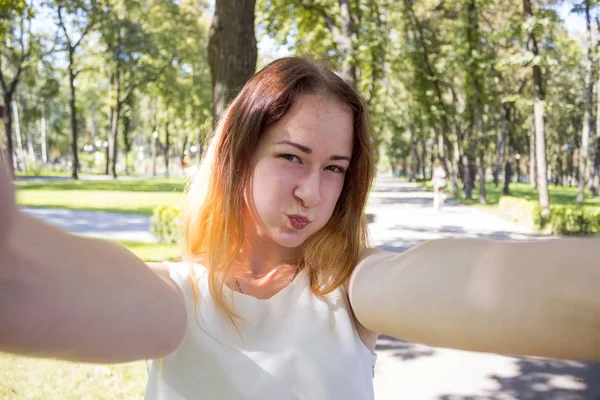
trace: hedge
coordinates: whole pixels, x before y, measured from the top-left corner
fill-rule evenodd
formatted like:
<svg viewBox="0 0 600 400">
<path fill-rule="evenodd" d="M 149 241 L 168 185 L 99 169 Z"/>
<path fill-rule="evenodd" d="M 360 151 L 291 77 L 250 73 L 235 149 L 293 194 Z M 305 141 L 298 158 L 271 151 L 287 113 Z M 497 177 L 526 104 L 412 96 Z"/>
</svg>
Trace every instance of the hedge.
<svg viewBox="0 0 600 400">
<path fill-rule="evenodd" d="M 535 229 L 556 235 L 580 236 L 596 234 L 600 232 L 600 208 L 579 206 L 575 205 L 551 205 L 550 210 L 550 215 L 547 217 L 542 217 L 541 212 L 541 208 L 536 201 L 522 199 L 509 196 L 502 196 L 499 203 L 499 210 L 501 214 L 518 222 L 525 223 Z"/>
<path fill-rule="evenodd" d="M 178 243 L 180 234 L 179 221 L 180 210 L 172 206 L 164 205 L 160 206 L 156 206 L 153 210 L 153 214 L 150 220 L 151 226 L 151 233 L 158 238 L 161 242 L 169 244 Z"/>
</svg>

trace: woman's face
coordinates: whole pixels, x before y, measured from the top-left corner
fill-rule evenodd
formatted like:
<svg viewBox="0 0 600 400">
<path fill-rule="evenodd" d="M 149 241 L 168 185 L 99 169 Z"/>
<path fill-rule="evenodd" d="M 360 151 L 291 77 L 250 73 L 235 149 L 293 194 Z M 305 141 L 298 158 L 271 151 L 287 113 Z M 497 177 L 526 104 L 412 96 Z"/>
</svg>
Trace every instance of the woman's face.
<svg viewBox="0 0 600 400">
<path fill-rule="evenodd" d="M 256 227 L 256 233 L 260 238 L 288 248 L 295 248 L 301 245 L 305 240 L 325 226 L 332 214 L 343 187 L 346 173 L 351 161 L 353 141 L 353 126 L 352 113 L 346 105 L 330 97 L 304 93 L 298 97 L 287 114 L 277 122 L 268 127 L 261 138 L 252 160 L 250 180 L 244 193 L 246 206 L 244 221 Z"/>
</svg>

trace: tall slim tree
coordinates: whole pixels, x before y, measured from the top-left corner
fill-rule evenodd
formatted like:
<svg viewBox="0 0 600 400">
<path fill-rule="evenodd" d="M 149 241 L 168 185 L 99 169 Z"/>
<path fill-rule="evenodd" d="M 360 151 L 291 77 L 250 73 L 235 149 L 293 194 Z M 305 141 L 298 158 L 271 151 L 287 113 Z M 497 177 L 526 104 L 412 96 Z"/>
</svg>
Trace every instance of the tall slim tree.
<svg viewBox="0 0 600 400">
<path fill-rule="evenodd" d="M 532 73 L 534 93 L 534 112 L 535 140 L 537 168 L 537 175 L 539 202 L 541 209 L 542 216 L 547 217 L 550 212 L 550 201 L 547 182 L 546 140 L 545 133 L 544 106 L 544 95 L 542 71 L 538 61 L 539 57 L 539 50 L 534 28 L 535 24 L 532 24 L 527 36 L 527 49 L 532 55 Z M 525 17 L 531 20 L 535 17 L 530 0 L 523 0 L 523 5 Z"/>
<path fill-rule="evenodd" d="M 80 1 L 58 1 L 56 11 L 59 26 L 62 32 L 65 47 L 68 57 L 69 95 L 70 93 L 69 103 L 71 114 L 71 134 L 72 170 L 72 179 L 78 179 L 79 160 L 77 143 L 78 139 L 77 113 L 76 100 L 76 79 L 79 72 L 75 59 L 76 52 L 85 37 L 95 27 L 95 21 L 92 14 L 94 2 Z M 66 16 L 70 17 L 67 22 Z"/>
<path fill-rule="evenodd" d="M 208 52 L 208 59 L 211 71 L 213 94 L 213 123 L 217 122 L 222 115 L 229 102 L 234 98 L 245 83 L 255 72 L 257 56 L 257 44 L 254 31 L 255 9 L 256 0 L 215 0 L 215 6 L 214 15 L 209 35 Z"/>
<path fill-rule="evenodd" d="M 589 170 L 588 166 L 590 134 L 592 130 L 593 118 L 592 120 L 593 94 L 593 88 L 594 84 L 593 77 L 593 50 L 591 26 L 590 7 L 590 0 L 584 0 L 582 5 L 584 15 L 586 22 L 586 41 L 587 53 L 586 64 L 585 87 L 585 107 L 579 156 L 579 169 L 578 192 L 576 200 L 578 204 L 583 204 L 584 200 L 586 179 L 588 178 Z"/>
<path fill-rule="evenodd" d="M 5 118 L 4 122 L 7 147 L 6 156 L 11 176 L 14 177 L 13 158 L 13 147 L 12 134 L 13 120 L 12 105 L 21 76 L 27 66 L 33 50 L 33 36 L 31 32 L 31 23 L 33 15 L 31 9 L 27 3 L 23 3 L 23 5 L 12 9 L 14 18 L 8 24 L 2 24 L 2 28 L 3 34 L 0 40 L 0 85 L 2 89 Z"/>
</svg>

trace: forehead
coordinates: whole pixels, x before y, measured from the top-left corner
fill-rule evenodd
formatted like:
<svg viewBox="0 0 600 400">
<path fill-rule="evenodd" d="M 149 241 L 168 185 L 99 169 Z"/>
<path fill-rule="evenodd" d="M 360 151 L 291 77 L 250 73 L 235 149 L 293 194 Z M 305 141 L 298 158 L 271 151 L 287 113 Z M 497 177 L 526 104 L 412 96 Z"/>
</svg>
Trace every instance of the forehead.
<svg viewBox="0 0 600 400">
<path fill-rule="evenodd" d="M 263 139 L 266 144 L 274 145 L 278 141 L 286 140 L 295 142 L 311 148 L 316 153 L 333 153 L 342 155 L 351 156 L 353 140 L 353 116 L 349 106 L 338 100 L 329 96 L 310 94 L 302 94 L 295 101 L 286 115 L 266 129 Z"/>
</svg>

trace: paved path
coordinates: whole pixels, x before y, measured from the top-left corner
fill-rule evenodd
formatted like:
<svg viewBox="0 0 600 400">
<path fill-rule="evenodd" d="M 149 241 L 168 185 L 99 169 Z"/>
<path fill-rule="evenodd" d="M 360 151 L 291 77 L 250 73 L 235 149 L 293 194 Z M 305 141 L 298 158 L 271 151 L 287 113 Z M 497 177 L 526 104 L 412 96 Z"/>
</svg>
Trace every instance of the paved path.
<svg viewBox="0 0 600 400">
<path fill-rule="evenodd" d="M 23 209 L 29 213 L 48 222 L 58 226 L 68 231 L 87 236 L 152 243 L 157 241 L 155 237 L 150 234 L 150 217 L 145 215 L 125 214 L 105 212 L 58 209 L 28 207 Z"/>
<path fill-rule="evenodd" d="M 375 391 L 377 400 L 552 400 L 600 400 L 600 365 L 566 361 L 552 361 L 529 358 L 517 358 L 498 355 L 435 348 L 405 342 L 389 337 L 381 337 L 377 345 L 378 359 L 375 372 Z M 367 209 L 370 222 L 369 226 L 374 244 L 390 251 L 402 251 L 422 241 L 443 237 L 476 237 L 499 239 L 536 239 L 536 235 L 524 228 L 473 208 L 449 203 L 440 213 L 433 210 L 431 194 L 409 184 L 390 178 L 380 178 L 372 191 Z M 149 217 L 118 214 L 59 210 L 27 209 L 35 214 L 74 232 L 142 241 L 153 241 L 148 233 Z"/>
<path fill-rule="evenodd" d="M 375 373 L 376 400 L 481 400 L 485 399 L 504 400 L 514 399 L 567 400 L 600 399 L 600 364 L 507 357 L 499 355 L 436 348 L 404 342 L 390 337 L 381 337 L 377 346 L 378 360 Z M 443 237 L 477 237 L 499 239 L 531 239 L 537 237 L 523 227 L 503 220 L 473 208 L 454 204 L 448 204 L 442 212 L 433 211 L 432 193 L 424 192 L 413 185 L 390 179 L 380 178 L 371 194 L 367 212 L 371 221 L 370 228 L 374 244 L 390 251 L 402 251 L 424 240 Z"/>
</svg>

